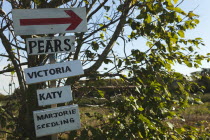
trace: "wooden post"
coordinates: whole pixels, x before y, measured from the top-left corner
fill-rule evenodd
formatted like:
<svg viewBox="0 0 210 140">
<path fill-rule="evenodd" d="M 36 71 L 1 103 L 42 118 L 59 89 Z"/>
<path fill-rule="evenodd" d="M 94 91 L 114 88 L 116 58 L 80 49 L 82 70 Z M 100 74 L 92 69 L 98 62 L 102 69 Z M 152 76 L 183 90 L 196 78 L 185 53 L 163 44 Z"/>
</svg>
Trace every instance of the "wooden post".
<svg viewBox="0 0 210 140">
<path fill-rule="evenodd" d="M 49 56 L 50 64 L 52 64 L 56 63 L 55 54 L 50 54 Z M 51 82 L 50 80 L 50 88 L 56 87 L 56 80 L 52 80 Z M 53 134 L 52 136 L 51 134 L 51 140 L 57 140 L 58 139 L 58 135 L 57 134 Z M 57 107 L 57 104 L 53 104 L 52 103 L 51 108 L 53 108 Z"/>
</svg>

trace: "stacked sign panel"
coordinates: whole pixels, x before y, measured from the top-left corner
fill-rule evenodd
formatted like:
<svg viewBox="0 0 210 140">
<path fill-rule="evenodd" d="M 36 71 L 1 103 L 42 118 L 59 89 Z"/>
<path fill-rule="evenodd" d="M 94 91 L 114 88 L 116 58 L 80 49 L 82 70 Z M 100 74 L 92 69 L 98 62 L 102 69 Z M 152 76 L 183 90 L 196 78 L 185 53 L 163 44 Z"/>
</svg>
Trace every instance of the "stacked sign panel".
<svg viewBox="0 0 210 140">
<path fill-rule="evenodd" d="M 46 8 L 42 9 L 13 9 L 12 12 L 14 27 L 14 31 L 15 35 L 24 35 L 47 34 L 64 33 L 83 32 L 87 32 L 86 9 L 84 8 L 73 8 L 69 9 L 55 8 Z M 36 111 L 33 111 L 36 134 L 37 137 L 73 130 L 79 129 L 81 127 L 80 120 L 78 105 L 71 105 L 67 106 L 54 108 Z M 77 60 L 60 63 L 53 64 L 49 64 L 42 66 L 34 67 L 25 69 L 24 73 L 26 81 L 26 84 L 31 84 L 53 80 L 75 76 L 84 74 L 81 62 Z M 53 37 L 31 38 L 26 39 L 26 43 L 28 55 L 54 54 L 55 53 L 67 53 L 75 51 L 75 36 L 60 36 L 58 37 Z M 50 88 L 37 90 L 37 97 L 39 106 L 68 102 L 72 101 L 72 94 L 70 86 L 65 86 L 61 87 L 55 88 Z"/>
</svg>

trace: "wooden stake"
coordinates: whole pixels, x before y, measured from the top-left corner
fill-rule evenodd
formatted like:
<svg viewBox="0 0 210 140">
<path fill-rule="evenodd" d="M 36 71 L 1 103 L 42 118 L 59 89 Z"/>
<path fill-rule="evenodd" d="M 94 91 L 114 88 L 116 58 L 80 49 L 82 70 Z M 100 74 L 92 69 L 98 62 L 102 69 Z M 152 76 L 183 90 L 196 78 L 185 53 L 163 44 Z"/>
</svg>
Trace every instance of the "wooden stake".
<svg viewBox="0 0 210 140">
<path fill-rule="evenodd" d="M 50 64 L 52 64 L 56 63 L 55 54 L 50 54 L 49 60 L 50 58 Z M 56 87 L 56 80 L 52 80 L 54 81 L 50 81 L 50 88 Z M 58 135 L 57 134 L 53 134 L 52 136 L 51 134 L 51 140 L 57 140 L 58 139 Z M 57 104 L 53 104 L 52 103 L 51 108 L 53 108 L 57 107 Z"/>
</svg>

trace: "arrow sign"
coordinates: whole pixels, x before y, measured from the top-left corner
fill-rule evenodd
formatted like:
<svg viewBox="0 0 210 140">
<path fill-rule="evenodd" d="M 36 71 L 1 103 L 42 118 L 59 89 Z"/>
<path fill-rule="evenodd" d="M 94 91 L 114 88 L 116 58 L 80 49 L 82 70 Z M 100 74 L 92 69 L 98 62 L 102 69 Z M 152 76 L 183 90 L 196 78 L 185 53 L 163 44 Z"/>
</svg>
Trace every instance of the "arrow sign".
<svg viewBox="0 0 210 140">
<path fill-rule="evenodd" d="M 72 24 L 65 30 L 74 30 L 82 21 L 82 19 L 78 16 L 71 10 L 63 10 L 71 17 L 63 18 L 44 18 L 28 19 L 20 19 L 20 24 L 21 26 L 34 25 L 45 25 L 60 24 Z"/>
<path fill-rule="evenodd" d="M 85 8 L 73 8 L 69 9 L 53 8 L 47 8 L 43 9 L 13 9 L 12 14 L 13 12 L 13 17 L 15 34 L 18 35 L 24 35 L 43 34 L 64 33 L 75 32 L 83 32 L 87 31 L 86 10 Z"/>
</svg>

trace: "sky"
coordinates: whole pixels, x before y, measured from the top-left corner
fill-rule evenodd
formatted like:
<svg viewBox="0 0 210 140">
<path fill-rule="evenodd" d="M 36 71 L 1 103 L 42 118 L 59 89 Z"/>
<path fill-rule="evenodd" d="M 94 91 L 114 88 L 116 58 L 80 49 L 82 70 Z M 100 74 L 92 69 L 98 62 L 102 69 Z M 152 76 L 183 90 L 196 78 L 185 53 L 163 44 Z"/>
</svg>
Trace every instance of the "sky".
<svg viewBox="0 0 210 140">
<path fill-rule="evenodd" d="M 192 30 L 188 31 L 187 30 L 186 37 L 189 38 L 193 38 L 200 37 L 203 39 L 205 46 L 201 46 L 199 50 L 197 50 L 199 54 L 206 55 L 204 54 L 210 53 L 210 25 L 209 21 L 210 17 L 209 15 L 210 11 L 210 0 L 185 0 L 181 6 L 185 11 L 195 11 L 193 12 L 200 16 L 199 17 L 200 22 L 196 28 Z M 202 67 L 203 68 L 210 68 L 210 64 L 205 61 L 202 61 L 202 66 L 199 68 L 189 68 L 186 66 L 182 65 L 178 65 L 178 64 L 173 67 L 176 71 L 186 75 L 190 75 L 191 72 L 200 71 Z"/>
<path fill-rule="evenodd" d="M 203 39 L 205 46 L 201 46 L 200 50 L 197 50 L 199 54 L 205 55 L 206 53 L 210 53 L 210 38 L 209 40 L 210 34 L 210 25 L 209 21 L 210 5 L 210 0 L 186 0 L 182 3 L 181 7 L 184 11 L 188 12 L 189 11 L 195 11 L 193 12 L 200 16 L 199 17 L 200 22 L 198 26 L 194 29 L 186 32 L 185 37 L 188 38 L 193 38 L 200 37 Z M 12 79 L 11 77 L 0 74 L 0 93 L 7 94 L 9 93 L 9 84 L 12 83 L 12 89 L 17 88 L 17 82 L 16 78 Z M 203 61 L 201 67 L 196 69 L 197 68 L 189 68 L 183 65 L 179 65 L 177 64 L 173 66 L 174 70 L 181 73 L 185 75 L 190 75 L 191 72 L 200 71 L 202 67 L 203 68 L 210 68 L 210 64 L 205 61 Z M 0 64 L 0 69 L 3 69 L 3 66 L 5 66 L 7 62 L 8 61 L 0 61 L 1 65 Z M 134 45 L 136 44 L 135 42 Z"/>
</svg>

